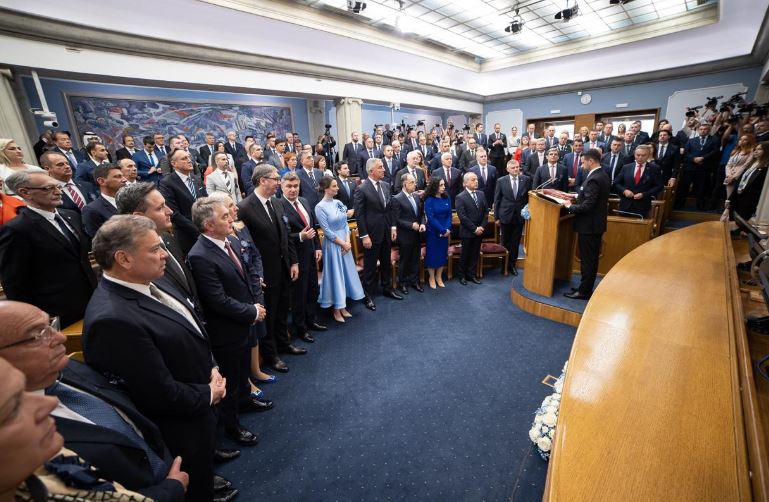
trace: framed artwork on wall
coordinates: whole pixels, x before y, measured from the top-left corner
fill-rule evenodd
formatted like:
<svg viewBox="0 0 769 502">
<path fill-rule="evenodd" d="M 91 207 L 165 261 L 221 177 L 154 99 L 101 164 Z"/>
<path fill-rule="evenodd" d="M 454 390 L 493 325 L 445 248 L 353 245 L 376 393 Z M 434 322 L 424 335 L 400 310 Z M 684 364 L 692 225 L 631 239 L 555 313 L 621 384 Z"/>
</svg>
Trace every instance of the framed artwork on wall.
<svg viewBox="0 0 769 502">
<path fill-rule="evenodd" d="M 158 98 L 112 95 L 91 95 L 65 94 L 64 98 L 72 127 L 73 138 L 81 138 L 86 131 L 94 132 L 102 138 L 108 150 L 113 151 L 122 147 L 121 140 L 123 134 L 128 133 L 134 136 L 137 147 L 141 148 L 141 137 L 159 132 L 167 138 L 176 134 L 185 134 L 193 147 L 203 146 L 205 133 L 212 132 L 216 138 L 224 140 L 228 131 L 235 130 L 241 143 L 247 135 L 254 136 L 256 141 L 264 144 L 267 133 L 274 132 L 280 137 L 294 130 L 292 107 L 286 104 L 221 102 L 214 100 L 175 100 L 171 98 Z"/>
</svg>

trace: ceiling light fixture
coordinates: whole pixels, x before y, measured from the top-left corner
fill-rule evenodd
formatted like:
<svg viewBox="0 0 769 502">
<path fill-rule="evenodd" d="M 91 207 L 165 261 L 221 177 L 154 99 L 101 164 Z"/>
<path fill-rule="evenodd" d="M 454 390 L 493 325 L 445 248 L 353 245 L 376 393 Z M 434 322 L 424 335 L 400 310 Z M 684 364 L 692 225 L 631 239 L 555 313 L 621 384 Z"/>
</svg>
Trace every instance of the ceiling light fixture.
<svg viewBox="0 0 769 502">
<path fill-rule="evenodd" d="M 616 5 L 621 4 L 623 5 L 631 2 L 634 0 L 611 0 L 609 1 L 610 5 Z"/>
<path fill-rule="evenodd" d="M 554 18 L 557 20 L 563 19 L 564 22 L 567 22 L 578 14 L 579 9 L 577 3 L 575 2 L 574 6 L 570 8 L 568 6 L 568 0 L 567 1 L 565 9 L 555 14 Z"/>
<path fill-rule="evenodd" d="M 362 11 L 366 9 L 366 3 L 353 0 L 347 0 L 347 10 L 356 14 L 358 14 Z"/>
<path fill-rule="evenodd" d="M 397 0 L 396 2 L 398 5 L 398 11 L 396 15 L 394 24 L 396 29 L 402 32 L 406 31 L 405 30 L 403 25 L 404 21 L 403 19 L 405 15 L 403 11 L 404 4 L 404 0 Z"/>
<path fill-rule="evenodd" d="M 525 22 L 519 14 L 518 4 L 517 3 L 514 10 L 515 14 L 512 19 L 511 23 L 505 28 L 505 31 L 512 34 L 517 34 L 521 32 Z"/>
</svg>

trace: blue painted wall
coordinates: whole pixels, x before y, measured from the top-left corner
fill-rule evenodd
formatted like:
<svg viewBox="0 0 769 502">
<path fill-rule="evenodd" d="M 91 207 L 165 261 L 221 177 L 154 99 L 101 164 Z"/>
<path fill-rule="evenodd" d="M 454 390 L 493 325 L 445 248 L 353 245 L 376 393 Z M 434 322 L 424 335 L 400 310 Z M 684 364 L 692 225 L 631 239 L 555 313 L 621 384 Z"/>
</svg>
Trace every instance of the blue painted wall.
<svg viewBox="0 0 769 502">
<path fill-rule="evenodd" d="M 749 88 L 748 100 L 752 100 L 756 92 L 761 70 L 760 66 L 747 69 L 654 82 L 599 89 L 586 88 L 582 90 L 592 95 L 592 102 L 588 105 L 581 105 L 579 96 L 574 92 L 484 104 L 484 116 L 490 112 L 517 108 L 523 111 L 524 119 L 594 113 L 611 113 L 629 110 L 661 108 L 660 118 L 665 118 L 668 98 L 677 91 L 738 83 L 742 83 Z M 628 103 L 628 107 L 621 109 L 615 106 L 619 103 Z M 549 112 L 556 109 L 561 111 L 555 115 Z M 692 103 L 692 107 L 703 103 Z"/>
<path fill-rule="evenodd" d="M 299 133 L 304 142 L 309 138 L 309 127 L 306 100 L 301 98 L 293 98 L 259 95 L 150 87 L 54 79 L 41 79 L 43 90 L 50 109 L 56 112 L 62 130 L 72 130 L 64 97 L 65 93 L 72 93 L 90 95 L 120 95 L 139 99 L 143 97 L 179 100 L 209 100 L 234 103 L 259 104 L 279 104 L 291 106 L 294 125 L 294 130 Z M 29 99 L 31 106 L 37 107 L 41 106 L 31 78 L 25 77 L 23 81 L 24 88 Z M 38 134 L 44 130 L 41 120 L 37 120 Z"/>
</svg>

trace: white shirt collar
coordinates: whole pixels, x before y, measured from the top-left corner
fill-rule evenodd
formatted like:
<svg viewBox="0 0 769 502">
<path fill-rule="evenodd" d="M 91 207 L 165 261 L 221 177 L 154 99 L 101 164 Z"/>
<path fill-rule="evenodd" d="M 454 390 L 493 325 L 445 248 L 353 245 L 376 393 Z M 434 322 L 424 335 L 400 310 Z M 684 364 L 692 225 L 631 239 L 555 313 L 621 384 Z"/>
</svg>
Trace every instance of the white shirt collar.
<svg viewBox="0 0 769 502">
<path fill-rule="evenodd" d="M 113 206 L 116 208 L 116 201 L 115 197 L 111 197 L 103 193 L 100 195 L 108 202 Z"/>
<path fill-rule="evenodd" d="M 227 253 L 225 245 L 225 241 L 224 241 L 217 239 L 205 234 L 200 234 L 221 249 L 223 252 Z"/>
<path fill-rule="evenodd" d="M 41 209 L 27 205 L 25 209 L 31 210 L 36 213 L 40 215 L 53 224 L 56 224 L 55 219 L 56 211 L 51 212 Z"/>
<path fill-rule="evenodd" d="M 175 172 L 184 183 L 186 184 L 187 180 L 189 177 L 188 175 L 184 174 L 177 170 L 175 170 Z"/>
<path fill-rule="evenodd" d="M 266 198 L 262 197 L 254 188 L 254 193 L 264 207 L 265 204 L 266 206 L 266 202 L 272 198 Z"/>
<path fill-rule="evenodd" d="M 148 284 L 144 284 L 132 283 L 118 279 L 109 275 L 107 272 L 103 272 L 103 278 L 112 282 L 120 285 L 140 293 L 150 298 L 155 299 L 150 292 L 150 288 Z"/>
</svg>

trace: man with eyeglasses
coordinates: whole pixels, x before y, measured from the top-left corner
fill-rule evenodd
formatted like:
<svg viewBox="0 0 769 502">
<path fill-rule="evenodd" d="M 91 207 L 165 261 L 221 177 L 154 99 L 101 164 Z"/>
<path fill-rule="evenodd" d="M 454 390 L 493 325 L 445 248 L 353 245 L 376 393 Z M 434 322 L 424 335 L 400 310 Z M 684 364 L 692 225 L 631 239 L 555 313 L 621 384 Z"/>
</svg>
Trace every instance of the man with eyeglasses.
<svg viewBox="0 0 769 502">
<path fill-rule="evenodd" d="M 193 164 L 189 153 L 177 148 L 167 155 L 168 162 L 173 171 L 159 182 L 159 190 L 165 198 L 167 204 L 173 211 L 172 221 L 175 235 L 185 256 L 195 243 L 199 234 L 197 227 L 192 223 L 191 212 L 192 204 L 199 198 L 207 196 L 205 188 L 200 180 L 193 172 Z"/>
<path fill-rule="evenodd" d="M 0 228 L 0 279 L 8 299 L 30 303 L 60 318 L 63 326 L 67 326 L 82 319 L 88 302 L 96 285 L 96 277 L 89 262 L 90 241 L 83 230 L 80 217 L 76 212 L 58 209 L 63 204 L 61 183 L 43 172 L 22 172 L 11 173 L 6 182 L 17 187 L 17 193 L 25 202 L 27 206 L 18 216 Z"/>
<path fill-rule="evenodd" d="M 92 183 L 85 181 L 73 179 L 73 171 L 68 161 L 62 154 L 53 151 L 49 151 L 42 154 L 39 160 L 41 167 L 47 171 L 50 176 L 62 184 L 62 191 L 63 193 L 61 209 L 73 210 L 80 214 L 86 205 L 96 200 L 98 196 L 98 192 L 96 188 Z"/>
<path fill-rule="evenodd" d="M 26 376 L 26 389 L 30 392 L 44 392 L 59 399 L 59 403 L 52 413 L 58 431 L 64 438 L 65 446 L 99 469 L 101 476 L 156 500 L 183 501 L 188 481 L 188 475 L 180 469 L 180 459 L 174 459 L 168 450 L 156 425 L 137 410 L 128 395 L 109 383 L 107 379 L 79 361 L 69 359 L 65 353 L 65 338 L 56 324 L 57 320 L 31 304 L 12 301 L 0 302 L 0 356 L 20 370 Z"/>
</svg>

